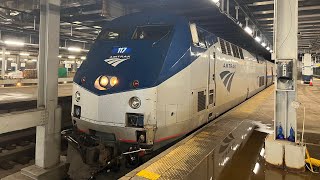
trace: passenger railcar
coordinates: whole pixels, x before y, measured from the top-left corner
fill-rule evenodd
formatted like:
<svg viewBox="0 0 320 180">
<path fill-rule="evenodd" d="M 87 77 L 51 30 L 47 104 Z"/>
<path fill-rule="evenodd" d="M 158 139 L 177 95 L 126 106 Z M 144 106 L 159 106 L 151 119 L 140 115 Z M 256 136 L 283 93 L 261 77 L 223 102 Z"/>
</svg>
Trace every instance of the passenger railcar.
<svg viewBox="0 0 320 180">
<path fill-rule="evenodd" d="M 185 135 L 249 98 L 273 83 L 273 77 L 274 73 L 273 64 L 256 55 L 201 28 L 189 22 L 187 18 L 170 14 L 144 13 L 135 13 L 115 19 L 104 27 L 74 78 L 72 114 L 74 126 L 81 132 L 77 136 L 85 134 L 97 141 L 93 145 L 98 149 L 102 147 L 109 147 L 114 154 L 130 154 L 130 152 L 147 152 L 155 150 Z M 115 145 L 109 145 L 112 141 Z M 82 149 L 87 148 L 83 145 Z"/>
</svg>

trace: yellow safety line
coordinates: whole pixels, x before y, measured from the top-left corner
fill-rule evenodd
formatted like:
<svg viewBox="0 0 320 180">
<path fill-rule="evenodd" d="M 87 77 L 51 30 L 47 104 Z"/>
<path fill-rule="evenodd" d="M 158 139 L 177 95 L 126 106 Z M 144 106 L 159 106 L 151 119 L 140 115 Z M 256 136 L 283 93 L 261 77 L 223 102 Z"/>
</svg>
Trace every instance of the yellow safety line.
<svg viewBox="0 0 320 180">
<path fill-rule="evenodd" d="M 144 170 L 141 171 L 135 175 L 151 180 L 155 180 L 159 179 L 161 175 L 160 175 L 156 173 Z"/>
</svg>

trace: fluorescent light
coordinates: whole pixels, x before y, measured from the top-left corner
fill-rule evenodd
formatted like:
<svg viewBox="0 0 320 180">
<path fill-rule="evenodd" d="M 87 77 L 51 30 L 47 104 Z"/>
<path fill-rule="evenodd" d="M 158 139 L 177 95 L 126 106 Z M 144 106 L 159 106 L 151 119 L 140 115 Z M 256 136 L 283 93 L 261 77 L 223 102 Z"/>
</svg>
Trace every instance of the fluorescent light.
<svg viewBox="0 0 320 180">
<path fill-rule="evenodd" d="M 252 35 L 253 32 L 251 28 L 247 26 L 243 29 L 249 34 Z"/>
<path fill-rule="evenodd" d="M 266 48 L 269 52 L 270 48 L 270 47 L 266 47 Z"/>
<path fill-rule="evenodd" d="M 29 55 L 31 54 L 22 52 L 18 55 L 23 56 L 31 56 Z"/>
<path fill-rule="evenodd" d="M 62 58 L 62 55 L 59 55 L 58 58 Z"/>
<path fill-rule="evenodd" d="M 220 1 L 218 0 L 211 0 L 215 3 L 218 3 Z"/>
<path fill-rule="evenodd" d="M 267 45 L 265 44 L 267 43 L 263 42 L 260 44 L 264 47 Z"/>
<path fill-rule="evenodd" d="M 8 41 L 4 41 L 5 44 L 11 46 L 24 46 L 24 42 L 20 41 L 6 40 Z"/>
<path fill-rule="evenodd" d="M 76 24 L 81 24 L 83 22 L 78 21 L 76 21 L 72 23 Z"/>
<path fill-rule="evenodd" d="M 14 59 L 12 58 L 8 58 L 8 60 L 12 61 Z"/>
<path fill-rule="evenodd" d="M 30 61 L 34 62 L 37 62 L 37 59 L 33 59 Z"/>
<path fill-rule="evenodd" d="M 264 157 L 265 153 L 265 149 L 263 147 L 260 152 L 260 156 L 263 157 Z"/>
<path fill-rule="evenodd" d="M 75 59 L 77 57 L 73 56 L 68 56 L 68 59 Z"/>
<path fill-rule="evenodd" d="M 7 51 L 6 50 L 5 55 L 10 55 L 11 53 Z M 2 54 L 2 51 L 0 51 L 0 54 Z"/>
<path fill-rule="evenodd" d="M 81 60 L 85 60 L 86 58 L 87 57 L 83 56 L 82 55 Z"/>
<path fill-rule="evenodd" d="M 101 29 L 103 27 L 97 26 L 92 26 L 97 29 Z"/>
<path fill-rule="evenodd" d="M 81 48 L 77 47 L 68 47 L 68 50 L 72 52 L 81 52 Z"/>
<path fill-rule="evenodd" d="M 256 35 L 255 40 L 260 43 L 261 42 L 261 38 L 257 36 Z"/>
<path fill-rule="evenodd" d="M 270 53 L 273 53 L 273 50 L 270 50 Z"/>
</svg>

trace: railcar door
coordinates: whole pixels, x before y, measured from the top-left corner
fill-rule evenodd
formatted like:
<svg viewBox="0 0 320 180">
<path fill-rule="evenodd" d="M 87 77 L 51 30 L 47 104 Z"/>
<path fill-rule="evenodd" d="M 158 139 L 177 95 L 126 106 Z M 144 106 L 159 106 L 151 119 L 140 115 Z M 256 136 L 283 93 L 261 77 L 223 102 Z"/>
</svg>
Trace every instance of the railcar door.
<svg viewBox="0 0 320 180">
<path fill-rule="evenodd" d="M 209 118 L 207 119 L 211 120 L 216 117 L 215 116 L 214 110 L 216 103 L 216 91 L 215 74 L 215 53 L 214 48 L 211 48 L 209 51 L 209 62 L 208 87 L 208 91 L 207 89 L 208 95 L 208 106 Z"/>
</svg>

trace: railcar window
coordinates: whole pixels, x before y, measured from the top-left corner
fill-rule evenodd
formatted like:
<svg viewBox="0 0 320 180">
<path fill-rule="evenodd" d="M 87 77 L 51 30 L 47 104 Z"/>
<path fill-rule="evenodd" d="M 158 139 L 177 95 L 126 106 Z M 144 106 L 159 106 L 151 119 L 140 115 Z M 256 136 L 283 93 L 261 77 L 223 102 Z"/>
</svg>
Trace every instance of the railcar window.
<svg viewBox="0 0 320 180">
<path fill-rule="evenodd" d="M 242 48 L 239 48 L 239 54 L 241 59 L 244 59 L 243 51 Z"/>
<path fill-rule="evenodd" d="M 107 40 L 118 40 L 120 37 L 120 33 L 112 30 L 106 30 L 108 29 L 104 30 L 99 34 L 99 35 L 98 39 Z"/>
<path fill-rule="evenodd" d="M 219 38 L 221 49 L 223 54 L 228 54 L 226 52 L 225 41 L 224 40 Z"/>
<path fill-rule="evenodd" d="M 168 26 L 151 25 L 147 26 L 143 26 L 137 27 L 132 37 L 132 39 L 137 40 L 159 40 L 170 33 L 171 29 L 172 29 L 171 26 Z"/>
<path fill-rule="evenodd" d="M 230 43 L 226 41 L 226 46 L 228 55 L 232 56 L 231 50 Z"/>
<path fill-rule="evenodd" d="M 234 57 L 240 58 L 239 57 L 239 53 L 237 47 L 238 46 L 236 46 L 233 44 L 231 45 Z"/>
</svg>

